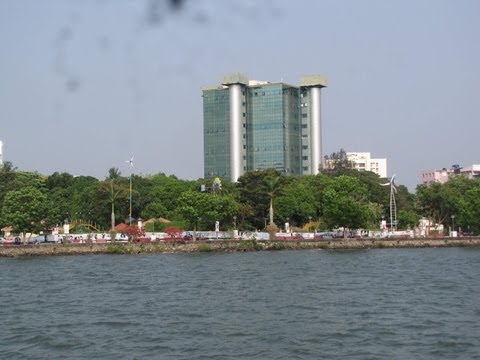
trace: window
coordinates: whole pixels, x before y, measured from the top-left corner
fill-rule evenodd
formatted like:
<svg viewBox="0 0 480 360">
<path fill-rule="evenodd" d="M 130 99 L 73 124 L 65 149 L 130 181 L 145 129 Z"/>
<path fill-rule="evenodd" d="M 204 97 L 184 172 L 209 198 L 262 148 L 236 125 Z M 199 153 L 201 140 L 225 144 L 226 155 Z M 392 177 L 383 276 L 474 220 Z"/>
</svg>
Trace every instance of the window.
<svg viewBox="0 0 480 360">
<path fill-rule="evenodd" d="M 308 160 L 308 156 L 304 156 L 303 155 L 302 160 Z"/>
<path fill-rule="evenodd" d="M 303 113 L 302 116 L 302 118 L 306 118 L 308 115 L 309 114 Z"/>
</svg>

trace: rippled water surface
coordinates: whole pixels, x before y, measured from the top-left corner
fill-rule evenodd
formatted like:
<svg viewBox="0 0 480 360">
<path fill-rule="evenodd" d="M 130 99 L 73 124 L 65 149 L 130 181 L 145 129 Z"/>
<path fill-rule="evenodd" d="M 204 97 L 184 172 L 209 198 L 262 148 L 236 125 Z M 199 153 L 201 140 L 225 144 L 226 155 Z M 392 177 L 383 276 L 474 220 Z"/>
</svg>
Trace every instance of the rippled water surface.
<svg viewBox="0 0 480 360">
<path fill-rule="evenodd" d="M 447 248 L 443 249 L 385 249 L 350 251 L 283 251 L 279 252 L 128 255 L 0 259 L 0 357 L 18 359 L 74 358 L 79 359 L 372 359 L 480 359 L 480 249 Z"/>
</svg>

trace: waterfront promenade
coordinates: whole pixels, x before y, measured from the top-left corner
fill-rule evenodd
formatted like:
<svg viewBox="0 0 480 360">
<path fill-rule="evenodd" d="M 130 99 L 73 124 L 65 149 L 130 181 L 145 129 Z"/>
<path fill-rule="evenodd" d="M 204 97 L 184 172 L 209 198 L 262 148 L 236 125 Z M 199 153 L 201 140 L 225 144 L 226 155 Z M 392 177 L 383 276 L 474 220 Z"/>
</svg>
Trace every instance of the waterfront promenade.
<svg viewBox="0 0 480 360">
<path fill-rule="evenodd" d="M 222 240 L 165 242 L 153 243 L 119 243 L 97 244 L 43 244 L 6 246 L 0 247 L 0 257 L 38 256 L 67 255 L 113 254 L 175 253 L 214 252 L 270 251 L 279 250 L 296 250 L 313 249 L 336 250 L 361 249 L 390 248 L 467 247 L 480 247 L 480 237 L 470 237 L 450 238 L 439 238 L 399 239 L 347 239 L 313 240 Z"/>
</svg>

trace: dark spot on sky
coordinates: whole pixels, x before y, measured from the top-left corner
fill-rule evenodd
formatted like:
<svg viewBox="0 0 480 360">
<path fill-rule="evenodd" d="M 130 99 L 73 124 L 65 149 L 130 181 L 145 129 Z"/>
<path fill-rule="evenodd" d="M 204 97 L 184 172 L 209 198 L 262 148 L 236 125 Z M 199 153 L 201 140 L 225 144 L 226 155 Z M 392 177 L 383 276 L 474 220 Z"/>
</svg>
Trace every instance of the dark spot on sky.
<svg viewBox="0 0 480 360">
<path fill-rule="evenodd" d="M 58 36 L 58 41 L 62 43 L 69 41 L 73 36 L 73 32 L 72 29 L 68 26 L 66 26 L 61 29 L 60 30 Z"/>
<path fill-rule="evenodd" d="M 71 78 L 66 81 L 66 87 L 67 91 L 72 92 L 73 92 L 77 91 L 80 85 L 79 79 Z"/>
<path fill-rule="evenodd" d="M 173 12 L 180 11 L 184 4 L 186 0 L 149 0 L 147 4 L 146 15 L 146 20 L 147 24 L 152 25 L 160 25 L 163 19 L 165 12 L 169 10 Z"/>
</svg>

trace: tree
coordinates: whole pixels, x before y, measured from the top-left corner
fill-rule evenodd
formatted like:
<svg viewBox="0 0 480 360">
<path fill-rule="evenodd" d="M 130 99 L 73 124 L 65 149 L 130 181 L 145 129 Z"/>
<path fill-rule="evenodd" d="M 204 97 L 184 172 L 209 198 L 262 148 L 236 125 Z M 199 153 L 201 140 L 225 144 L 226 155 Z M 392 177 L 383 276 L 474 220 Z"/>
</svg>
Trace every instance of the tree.
<svg viewBox="0 0 480 360">
<path fill-rule="evenodd" d="M 265 178 L 264 183 L 265 189 L 267 194 L 269 198 L 269 224 L 272 225 L 274 224 L 273 217 L 274 219 L 274 209 L 273 209 L 275 197 L 281 193 L 282 189 L 279 175 L 274 177 L 269 177 Z"/>
<path fill-rule="evenodd" d="M 121 192 L 120 190 L 114 188 L 114 179 L 116 178 L 112 178 L 110 181 L 109 198 L 110 203 L 111 201 L 111 230 L 114 230 L 115 226 L 115 203 Z"/>
<path fill-rule="evenodd" d="M 321 169 L 322 172 L 327 174 L 334 175 L 339 175 L 349 173 L 351 173 L 353 166 L 352 162 L 348 159 L 345 151 L 342 147 L 338 152 L 334 152 L 329 155 L 324 155 L 324 163 Z"/>
<path fill-rule="evenodd" d="M 317 210 L 314 191 L 309 187 L 307 182 L 300 178 L 297 178 L 296 180 L 285 187 L 282 194 L 277 198 L 276 205 L 276 211 L 277 217 L 286 220 L 288 217 L 292 223 L 298 225 L 302 225 L 309 221 L 309 218 L 313 218 L 316 216 Z"/>
<path fill-rule="evenodd" d="M 150 185 L 148 189 L 148 193 L 144 195 L 146 200 L 143 204 L 143 209 L 151 209 L 150 204 L 157 204 L 152 206 L 152 207 L 166 210 L 162 210 L 161 215 L 167 218 L 171 218 L 180 204 L 179 200 L 182 194 L 187 191 L 194 191 L 198 192 L 199 186 L 194 182 L 180 180 L 173 176 L 168 176 L 160 173 L 150 177 Z M 149 216 L 141 215 L 145 218 L 154 217 L 158 215 L 151 214 L 155 216 Z"/>
<path fill-rule="evenodd" d="M 403 229 L 414 228 L 419 222 L 420 216 L 417 215 L 414 211 L 410 210 L 400 210 L 398 214 L 398 227 L 399 229 Z"/>
<path fill-rule="evenodd" d="M 366 189 L 357 178 L 342 175 L 336 178 L 329 184 L 325 190 L 323 198 L 324 204 L 323 220 L 329 228 L 344 227 L 345 229 L 353 229 L 364 228 L 367 224 L 368 215 L 369 211 L 366 200 Z M 348 233 L 344 231 L 344 237 Z"/>
<path fill-rule="evenodd" d="M 180 204 L 177 210 L 177 213 L 188 222 L 190 227 L 193 228 L 199 222 L 206 227 L 212 229 L 216 221 L 220 221 L 221 224 L 232 224 L 233 216 L 237 215 L 239 206 L 236 200 L 232 197 L 228 195 L 218 196 L 214 196 L 209 193 L 204 193 L 193 191 L 187 191 L 182 194 L 180 198 Z"/>
<path fill-rule="evenodd" d="M 26 187 L 17 191 L 11 191 L 6 194 L 3 205 L 2 212 L 2 219 L 4 223 L 12 226 L 17 233 L 25 232 L 38 232 L 45 229 L 45 225 L 44 222 L 49 209 L 48 207 L 46 195 L 39 190 L 33 187 Z"/>
<path fill-rule="evenodd" d="M 167 210 L 165 206 L 160 202 L 151 202 L 145 206 L 141 213 L 141 217 L 144 219 L 148 219 L 155 218 L 163 217 L 167 218 Z"/>
<path fill-rule="evenodd" d="M 74 176 L 71 175 L 72 174 L 55 172 L 47 178 L 45 184 L 47 188 L 47 189 L 51 190 L 58 189 L 67 189 L 69 188 L 73 185 L 74 181 Z"/>
<path fill-rule="evenodd" d="M 479 211 L 476 209 L 479 202 L 476 196 L 480 195 L 480 181 L 477 179 L 470 179 L 460 175 L 452 176 L 446 183 L 434 183 L 427 185 L 421 185 L 417 186 L 416 201 L 418 212 L 432 220 L 434 223 L 443 224 L 446 229 L 452 225 L 452 216 L 455 217 L 455 223 L 457 226 L 477 233 L 480 229 Z"/>
<path fill-rule="evenodd" d="M 267 170 L 250 171 L 239 177 L 237 185 L 239 192 L 239 202 L 248 206 L 251 210 L 250 215 L 245 218 L 246 222 L 253 228 L 264 228 L 264 219 L 266 219 L 267 212 L 269 212 L 269 199 L 266 188 L 265 179 L 268 177 L 278 177 L 280 176 L 279 172 L 274 169 L 265 169 Z M 287 177 L 281 177 L 282 184 L 284 182 Z"/>
<path fill-rule="evenodd" d="M 466 191 L 463 198 L 460 203 L 461 204 L 458 219 L 456 219 L 458 226 L 463 228 L 463 230 L 469 233 L 480 234 L 480 180 L 476 180 L 472 182 L 472 187 Z"/>
<path fill-rule="evenodd" d="M 115 167 L 113 167 L 109 169 L 108 172 L 107 180 L 117 180 L 121 178 L 121 173 L 119 169 Z"/>
</svg>

